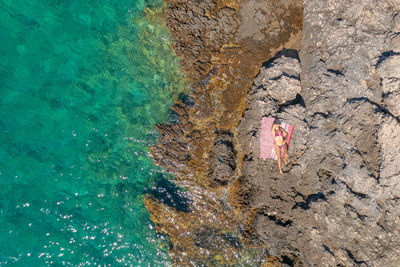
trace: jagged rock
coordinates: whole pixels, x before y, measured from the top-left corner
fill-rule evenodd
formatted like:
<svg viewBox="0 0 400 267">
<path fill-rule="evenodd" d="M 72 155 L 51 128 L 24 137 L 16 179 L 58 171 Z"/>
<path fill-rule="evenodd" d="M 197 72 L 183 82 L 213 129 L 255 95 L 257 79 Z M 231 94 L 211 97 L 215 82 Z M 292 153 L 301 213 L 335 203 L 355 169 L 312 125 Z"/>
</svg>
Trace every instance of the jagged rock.
<svg viewBox="0 0 400 267">
<path fill-rule="evenodd" d="M 173 110 L 174 124 L 157 126 L 160 136 L 157 144 L 151 147 L 154 163 L 165 168 L 168 172 L 173 173 L 181 186 L 190 189 L 192 202 L 185 213 L 174 211 L 174 207 L 166 207 L 158 198 L 148 197 L 146 206 L 157 229 L 169 235 L 172 243 L 169 252 L 173 263 L 182 266 L 235 266 L 248 265 L 266 257 L 264 248 L 254 249 L 221 239 L 227 232 L 236 237 L 241 231 L 239 222 L 243 215 L 234 211 L 233 205 L 229 205 L 229 197 L 236 198 L 226 186 L 236 184 L 239 190 L 245 188 L 238 183 L 236 178 L 240 176 L 236 143 L 236 129 L 245 107 L 248 92 L 264 61 L 268 61 L 283 45 L 289 48 L 299 48 L 300 38 L 302 7 L 300 0 L 166 0 L 166 18 L 176 53 L 181 59 L 182 66 L 193 82 L 193 87 L 189 98 L 182 95 Z M 248 25 L 256 28 L 255 32 L 249 27 L 238 29 L 245 19 Z M 245 14 L 250 10 L 258 17 L 250 17 Z M 214 246 L 205 243 L 204 240 L 213 240 Z M 214 238 L 222 240 L 214 243 Z"/>
<path fill-rule="evenodd" d="M 236 153 L 234 149 L 233 142 L 233 135 L 228 132 L 222 132 L 218 134 L 217 140 L 214 144 L 212 150 L 211 167 L 212 173 L 209 175 L 213 182 L 218 185 L 226 185 L 232 178 L 236 169 Z"/>
<path fill-rule="evenodd" d="M 170 1 L 173 5 L 169 6 L 166 18 L 171 35 L 175 42 L 174 47 L 177 55 L 185 59 L 180 62 L 185 71 L 198 78 L 208 73 L 212 65 L 210 53 L 218 51 L 225 42 L 233 37 L 234 30 L 237 24 L 234 17 L 235 9 L 227 7 L 218 8 L 216 1 L 212 0 L 197 1 L 189 0 L 183 0 L 181 1 Z"/>
<path fill-rule="evenodd" d="M 249 92 L 247 108 L 239 125 L 240 147 L 244 148 L 242 173 L 250 184 L 246 192 L 253 192 L 251 196 L 245 196 L 252 201 L 247 205 L 257 207 L 256 212 L 249 212 L 246 227 L 252 233 L 251 238 L 255 244 L 264 243 L 272 256 L 286 257 L 299 266 L 400 266 L 400 160 L 400 120 L 398 116 L 399 71 L 398 54 L 395 40 L 399 34 L 393 30 L 397 27 L 400 1 L 384 1 L 377 4 L 373 1 L 354 1 L 344 0 L 334 1 L 304 0 L 302 47 L 300 52 L 301 66 L 301 88 L 295 100 L 283 103 L 267 92 L 279 83 L 279 79 L 273 83 L 269 80 L 255 84 Z M 274 160 L 259 160 L 259 127 L 261 116 L 276 116 L 295 124 L 295 129 L 289 151 L 290 164 L 284 168 L 285 174 L 280 176 Z M 262 72 L 269 72 L 267 67 Z"/>
<path fill-rule="evenodd" d="M 299 30 L 301 1 L 211 0 L 168 0 L 167 19 L 176 52 L 182 59 L 183 68 L 200 82 L 191 99 L 181 100 L 184 104 L 175 106 L 174 110 L 179 116 L 179 124 L 157 126 L 161 136 L 158 144 L 152 148 L 154 161 L 176 175 L 178 180 L 191 188 L 193 201 L 186 213 L 162 204 L 155 198 L 146 198 L 146 204 L 158 229 L 170 235 L 173 245 L 170 251 L 174 264 L 237 264 L 237 251 L 246 252 L 246 248 L 225 242 L 209 243 L 208 234 L 222 241 L 222 232 L 233 230 L 237 218 L 242 219 L 244 236 L 254 245 L 266 248 L 269 256 L 283 264 L 302 266 L 400 266 L 400 159 L 399 84 L 400 23 L 399 0 L 376 1 L 334 0 L 304 0 L 304 19 L 300 57 L 292 50 L 283 50 L 264 65 L 247 95 L 247 107 L 237 129 L 238 117 L 243 111 L 247 92 L 262 62 L 268 60 L 279 48 L 295 46 Z M 261 118 L 272 115 L 296 125 L 289 152 L 290 160 L 281 177 L 274 160 L 259 160 L 259 130 Z M 239 216 L 234 216 L 225 198 L 225 191 Z M 204 251 L 219 250 L 214 256 L 207 256 Z M 228 131 L 234 135 L 216 133 L 217 129 Z M 214 183 L 227 186 L 227 192 L 224 187 L 211 188 Z"/>
<path fill-rule="evenodd" d="M 240 199 L 235 202 L 244 203 L 248 207 L 242 207 L 242 211 L 248 211 L 248 217 L 245 228 L 247 229 L 245 236 L 255 243 L 264 243 L 269 249 L 269 254 L 284 259 L 289 262 L 298 256 L 292 254 L 297 248 L 291 244 L 298 238 L 291 216 L 291 209 L 308 209 L 312 201 L 325 198 L 322 193 L 313 194 L 306 191 L 300 194 L 295 188 L 299 178 L 292 174 L 286 174 L 284 179 L 281 179 L 276 162 L 272 160 L 263 161 L 259 157 L 260 124 L 263 116 L 276 116 L 296 125 L 296 135 L 292 140 L 290 154 L 297 155 L 305 148 L 306 140 L 303 133 L 307 133 L 307 126 L 303 120 L 305 109 L 301 95 L 299 94 L 301 89 L 299 79 L 299 63 L 297 51 L 292 50 L 283 50 L 263 67 L 249 92 L 247 108 L 238 127 L 239 142 L 244 151 L 244 157 L 242 163 L 242 173 L 246 182 L 236 194 Z M 281 87 L 281 91 L 296 92 L 285 101 L 278 101 L 271 91 L 275 90 L 284 83 L 286 87 Z M 296 168 L 296 163 L 294 162 L 289 165 L 292 169 Z M 285 76 L 281 73 L 291 73 Z"/>
<path fill-rule="evenodd" d="M 400 116 L 400 56 L 400 52 L 396 53 L 391 51 L 386 54 L 388 55 L 383 55 L 381 61 L 377 63 L 377 71 L 380 76 L 382 85 L 382 95 L 384 103 L 387 107 L 389 112 L 393 114 L 393 116 L 398 117 Z"/>
<path fill-rule="evenodd" d="M 267 63 L 265 67 L 263 67 L 254 82 L 255 86 L 260 86 L 266 88 L 269 95 L 272 99 L 282 104 L 290 100 L 294 100 L 300 91 L 300 66 L 299 61 L 295 58 L 288 57 L 284 56 L 280 56 Z"/>
</svg>

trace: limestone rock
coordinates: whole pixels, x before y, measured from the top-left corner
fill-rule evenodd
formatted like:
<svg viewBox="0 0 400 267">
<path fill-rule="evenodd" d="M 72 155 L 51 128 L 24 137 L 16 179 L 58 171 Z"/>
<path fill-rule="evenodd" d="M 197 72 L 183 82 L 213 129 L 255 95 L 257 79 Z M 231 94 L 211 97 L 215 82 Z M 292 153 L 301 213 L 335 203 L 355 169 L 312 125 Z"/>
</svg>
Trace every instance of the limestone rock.
<svg viewBox="0 0 400 267">
<path fill-rule="evenodd" d="M 249 238 L 256 244 L 265 244 L 271 256 L 286 257 L 299 266 L 400 266 L 400 157 L 399 80 L 399 55 L 395 40 L 398 35 L 394 31 L 400 9 L 400 1 L 384 1 L 377 4 L 373 1 L 330 0 L 326 1 L 304 0 L 302 44 L 300 52 L 301 66 L 301 84 L 295 100 L 284 102 L 269 92 L 282 85 L 280 80 L 262 79 L 269 68 L 263 69 L 249 93 L 247 108 L 239 125 L 240 147 L 244 148 L 242 173 L 252 194 L 245 198 L 252 200 L 247 204 L 253 208 L 246 221 L 246 227 L 252 234 Z M 280 176 L 274 160 L 259 160 L 259 126 L 262 116 L 276 116 L 294 124 L 295 129 L 289 150 L 290 162 L 284 169 L 285 174 Z M 284 64 L 268 64 L 272 72 L 284 71 Z"/>
<path fill-rule="evenodd" d="M 173 109 L 175 117 L 174 124 L 163 124 L 156 127 L 160 134 L 157 144 L 150 148 L 155 163 L 174 175 L 179 185 L 190 190 L 191 201 L 188 208 L 189 212 L 174 212 L 174 207 L 162 208 L 166 206 L 156 198 L 152 197 L 147 206 L 157 230 L 162 231 L 171 237 L 170 255 L 173 263 L 182 266 L 246 266 L 268 258 L 263 247 L 252 248 L 242 245 L 240 222 L 242 214 L 234 211 L 234 205 L 229 205 L 230 197 L 236 197 L 228 190 L 238 183 L 238 189 L 242 189 L 237 179 L 240 169 L 238 162 L 239 152 L 236 141 L 236 129 L 246 104 L 247 93 L 263 63 L 269 60 L 283 45 L 288 48 L 299 48 L 302 13 L 302 2 L 297 0 L 166 0 L 166 20 L 174 45 L 175 52 L 181 59 L 182 66 L 194 83 L 189 98 L 181 97 Z M 258 15 L 256 19 L 245 16 L 248 10 Z M 238 29 L 245 21 L 249 27 Z M 251 27 L 256 27 L 255 33 Z M 245 195 L 238 191 L 241 197 Z"/>
<path fill-rule="evenodd" d="M 211 60 L 211 53 L 220 49 L 223 44 L 233 37 L 233 32 L 237 24 L 234 17 L 235 10 L 228 7 L 222 8 L 218 8 L 216 1 L 212 0 L 197 1 L 189 0 L 181 1 L 170 1 L 174 4 L 168 8 L 167 17 L 166 17 L 168 25 L 172 37 L 175 41 L 175 50 L 178 55 L 184 59 L 181 63 L 185 71 L 196 77 L 201 77 L 209 72 L 212 65 Z"/>
<path fill-rule="evenodd" d="M 228 132 L 222 132 L 218 134 L 218 138 L 215 142 L 212 149 L 212 153 L 213 153 L 211 161 L 210 160 L 212 166 L 210 168 L 213 172 L 208 176 L 212 179 L 212 183 L 219 185 L 226 185 L 232 178 L 236 169 L 236 153 L 234 149 L 233 140 L 233 135 Z"/>
<path fill-rule="evenodd" d="M 254 82 L 258 86 L 267 88 L 268 93 L 271 98 L 281 104 L 290 100 L 294 100 L 300 91 L 300 66 L 299 61 L 295 58 L 281 56 L 274 59 L 267 63 L 266 66 L 261 69 L 260 73 L 257 77 Z"/>
<path fill-rule="evenodd" d="M 381 56 L 381 62 L 378 61 L 377 66 L 377 71 L 380 76 L 382 85 L 382 95 L 384 103 L 388 109 L 388 112 L 392 112 L 393 116 L 400 117 L 400 57 L 400 53 L 396 53 L 391 51 Z"/>
<path fill-rule="evenodd" d="M 223 232 L 234 233 L 238 222 L 242 223 L 240 230 L 251 246 L 264 248 L 263 258 L 273 259 L 284 265 L 309 266 L 400 266 L 400 161 L 399 72 L 400 42 L 399 27 L 400 1 L 303 0 L 303 18 L 300 14 L 301 1 L 291 0 L 242 0 L 168 0 L 167 20 L 176 52 L 182 59 L 183 68 L 200 83 L 194 87 L 191 103 L 174 106 L 180 122 L 172 125 L 159 125 L 160 140 L 152 149 L 154 161 L 176 175 L 178 181 L 191 189 L 192 202 L 185 213 L 148 199 L 147 204 L 157 227 L 170 235 L 173 245 L 170 250 L 174 263 L 216 265 L 237 264 L 238 253 L 248 252 L 244 242 L 229 244 Z M 289 151 L 291 161 L 284 168 L 284 175 L 279 174 L 276 161 L 259 159 L 260 124 L 262 116 L 275 116 L 296 126 Z M 287 48 L 299 49 L 295 46 L 302 17 L 303 23 L 300 53 Z"/>
</svg>

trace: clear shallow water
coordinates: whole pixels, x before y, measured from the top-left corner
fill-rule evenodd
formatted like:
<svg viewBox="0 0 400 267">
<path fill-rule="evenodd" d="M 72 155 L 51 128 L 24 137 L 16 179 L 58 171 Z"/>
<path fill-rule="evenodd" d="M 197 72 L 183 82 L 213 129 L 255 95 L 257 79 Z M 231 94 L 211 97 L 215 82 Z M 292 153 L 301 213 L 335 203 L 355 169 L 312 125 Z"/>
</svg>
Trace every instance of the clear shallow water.
<svg viewBox="0 0 400 267">
<path fill-rule="evenodd" d="M 0 184 L 0 264 L 17 264 L 25 266 L 37 266 L 50 264 L 85 265 L 89 263 L 113 265 L 120 263 L 137 266 L 168 264 L 168 255 L 161 245 L 163 237 L 156 236 L 143 203 L 144 193 L 159 180 L 161 170 L 155 167 L 149 157 L 148 145 L 155 142 L 154 124 L 168 120 L 168 109 L 184 86 L 184 78 L 176 58 L 169 46 L 169 35 L 155 11 L 161 8 L 162 0 L 96 0 L 86 1 L 64 0 L 55 1 L 45 0 L 0 0 Z"/>
</svg>

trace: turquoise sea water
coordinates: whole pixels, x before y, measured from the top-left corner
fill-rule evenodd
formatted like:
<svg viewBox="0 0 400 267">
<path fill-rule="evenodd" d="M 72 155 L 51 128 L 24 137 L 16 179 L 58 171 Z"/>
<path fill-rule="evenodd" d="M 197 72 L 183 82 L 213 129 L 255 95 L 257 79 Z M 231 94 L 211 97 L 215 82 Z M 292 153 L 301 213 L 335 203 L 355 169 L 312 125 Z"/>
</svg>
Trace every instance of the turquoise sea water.
<svg viewBox="0 0 400 267">
<path fill-rule="evenodd" d="M 155 142 L 154 124 L 168 120 L 168 109 L 184 86 L 184 78 L 175 55 L 170 47 L 168 31 L 154 10 L 161 10 L 162 0 L 0 0 L 0 106 L 0 265 L 6 264 L 24 266 L 63 265 L 86 266 L 90 264 L 113 265 L 149 266 L 169 264 L 168 253 L 161 247 L 164 237 L 156 235 L 143 204 L 144 194 L 163 177 L 162 171 L 154 166 L 149 155 L 148 145 Z"/>
</svg>

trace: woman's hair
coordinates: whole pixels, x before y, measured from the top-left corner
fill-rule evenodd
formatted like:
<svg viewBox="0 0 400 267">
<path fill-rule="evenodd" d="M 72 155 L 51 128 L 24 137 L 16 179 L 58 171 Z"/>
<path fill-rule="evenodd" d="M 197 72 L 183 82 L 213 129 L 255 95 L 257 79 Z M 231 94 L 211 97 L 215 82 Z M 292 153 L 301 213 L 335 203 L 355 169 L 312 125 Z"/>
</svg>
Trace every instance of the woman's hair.
<svg viewBox="0 0 400 267">
<path fill-rule="evenodd" d="M 278 119 L 275 119 L 273 125 L 280 125 L 281 123 L 282 122 Z"/>
<path fill-rule="evenodd" d="M 278 119 L 275 119 L 272 125 L 271 130 L 274 129 L 275 124 L 276 125 L 280 125 L 281 123 L 282 122 Z"/>
</svg>

